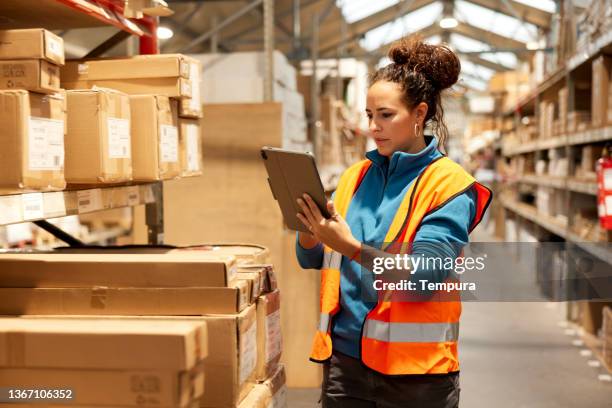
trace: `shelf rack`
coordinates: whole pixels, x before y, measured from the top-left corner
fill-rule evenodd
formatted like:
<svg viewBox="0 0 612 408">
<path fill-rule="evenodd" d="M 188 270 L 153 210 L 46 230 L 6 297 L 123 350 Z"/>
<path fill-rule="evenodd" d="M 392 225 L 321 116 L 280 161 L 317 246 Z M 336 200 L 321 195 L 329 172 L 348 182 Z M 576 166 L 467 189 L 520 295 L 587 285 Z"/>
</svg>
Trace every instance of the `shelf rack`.
<svg viewBox="0 0 612 408">
<path fill-rule="evenodd" d="M 76 215 L 118 208 L 145 205 L 149 244 L 163 244 L 163 182 L 146 183 L 112 186 L 96 186 L 91 188 L 69 189 L 64 191 L 15 193 L 4 195 L 0 194 L 0 226 L 31 221 L 71 245 L 80 245 L 84 244 L 45 220 L 70 215 Z M 140 54 L 158 54 L 156 27 L 158 18 L 148 16 L 138 19 L 129 19 L 123 16 L 124 1 L 120 0 L 1 0 L 0 5 L 0 29 L 33 28 L 43 28 L 51 30 L 62 30 L 94 27 L 113 26 L 121 30 L 122 37 L 113 36 L 95 50 L 101 51 L 106 43 L 122 39 L 130 35 L 138 35 L 140 42 Z"/>
</svg>

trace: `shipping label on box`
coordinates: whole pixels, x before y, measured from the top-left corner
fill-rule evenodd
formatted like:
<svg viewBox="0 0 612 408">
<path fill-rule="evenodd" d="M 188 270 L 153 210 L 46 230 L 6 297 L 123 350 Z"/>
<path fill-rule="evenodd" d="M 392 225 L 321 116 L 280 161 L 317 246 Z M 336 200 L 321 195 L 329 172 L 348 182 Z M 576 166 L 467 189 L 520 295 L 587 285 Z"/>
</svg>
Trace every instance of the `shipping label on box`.
<svg viewBox="0 0 612 408">
<path fill-rule="evenodd" d="M 15 29 L 13 30 L 0 30 L 0 59 L 6 59 L 10 60 L 19 59 L 43 59 L 54 64 L 63 65 L 65 61 L 63 39 L 49 31 L 42 29 Z"/>
<path fill-rule="evenodd" d="M 129 159 L 131 155 L 130 120 L 120 118 L 110 117 L 107 119 L 108 139 L 108 157 L 112 159 Z"/>
<path fill-rule="evenodd" d="M 257 372 L 256 377 L 258 381 L 263 381 L 275 372 L 281 357 L 282 343 L 282 337 L 280 327 L 280 294 L 277 289 L 276 291 L 261 296 L 257 301 L 258 350 L 257 367 Z"/>
<path fill-rule="evenodd" d="M 159 134 L 159 146 L 160 162 L 171 162 L 173 163 L 178 162 L 178 131 L 177 127 L 169 125 L 160 125 Z"/>
<path fill-rule="evenodd" d="M 202 159 L 201 152 L 201 142 L 199 121 L 195 119 L 179 118 L 179 144 L 181 167 L 181 177 L 187 177 L 201 175 L 201 163 Z"/>
<path fill-rule="evenodd" d="M 194 118 L 202 118 L 201 78 L 201 73 L 202 69 L 201 64 L 198 60 L 192 59 L 188 59 L 190 68 L 189 73 L 189 77 L 191 88 L 191 98 L 181 98 L 179 106 L 179 114 L 181 117 Z"/>
<path fill-rule="evenodd" d="M 30 116 L 28 122 L 29 145 L 28 158 L 28 165 L 30 170 L 51 170 L 58 171 L 64 168 L 64 128 L 65 124 L 63 119 L 50 119 Z"/>
<path fill-rule="evenodd" d="M 20 89 L 43 93 L 53 93 L 60 92 L 60 79 L 58 66 L 43 60 L 6 60 L 0 62 L 0 89 Z"/>
</svg>

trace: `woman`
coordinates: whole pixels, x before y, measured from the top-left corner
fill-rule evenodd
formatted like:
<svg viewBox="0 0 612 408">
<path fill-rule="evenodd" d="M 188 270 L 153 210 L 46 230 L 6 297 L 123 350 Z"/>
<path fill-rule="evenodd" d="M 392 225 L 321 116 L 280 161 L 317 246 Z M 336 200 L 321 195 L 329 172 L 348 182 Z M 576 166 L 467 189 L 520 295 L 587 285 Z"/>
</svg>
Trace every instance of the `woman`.
<svg viewBox="0 0 612 408">
<path fill-rule="evenodd" d="M 331 218 L 325 219 L 308 195 L 298 201 L 302 211 L 298 216 L 311 233 L 299 233 L 296 245 L 297 255 L 302 268 L 322 269 L 321 292 L 321 322 L 314 341 L 311 360 L 324 363 L 322 407 L 385 407 L 447 408 L 459 406 L 459 368 L 457 352 L 458 326 L 461 306 L 457 298 L 440 301 L 421 301 L 392 301 L 386 296 L 371 303 L 362 293 L 362 268 L 371 249 L 366 243 L 407 243 L 411 255 L 456 257 L 461 254 L 457 243 L 468 243 L 468 233 L 478 224 L 491 198 L 490 191 L 478 183 L 458 165 L 440 152 L 448 133 L 443 116 L 441 92 L 457 82 L 460 71 L 459 58 L 447 46 L 427 44 L 416 37 L 398 42 L 388 51 L 392 63 L 372 74 L 367 97 L 367 109 L 370 135 L 378 148 L 365 154 L 367 159 L 352 166 L 344 173 L 328 206 Z M 451 279 L 447 270 L 423 269 L 410 276 L 410 280 L 426 279 L 439 282 Z M 425 135 L 424 130 L 429 125 L 436 136 Z"/>
</svg>

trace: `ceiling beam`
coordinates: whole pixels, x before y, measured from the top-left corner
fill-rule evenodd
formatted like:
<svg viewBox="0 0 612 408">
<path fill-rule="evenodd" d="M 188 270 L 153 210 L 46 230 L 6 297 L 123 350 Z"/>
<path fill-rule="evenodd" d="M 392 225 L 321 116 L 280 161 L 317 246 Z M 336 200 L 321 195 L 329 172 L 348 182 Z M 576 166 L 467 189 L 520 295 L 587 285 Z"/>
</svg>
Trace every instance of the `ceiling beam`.
<svg viewBox="0 0 612 408">
<path fill-rule="evenodd" d="M 552 14 L 540 9 L 512 0 L 508 0 L 508 2 L 516 12 L 524 21 L 535 25 L 546 30 L 550 29 Z M 466 0 L 472 3 L 511 17 L 515 17 L 511 11 L 504 5 L 504 2 L 497 0 Z"/>
<path fill-rule="evenodd" d="M 480 57 L 474 54 L 464 54 L 456 51 L 458 55 L 462 58 L 467 60 L 473 63 L 493 70 L 499 72 L 509 71 L 513 68 L 508 67 L 504 65 L 487 60 Z"/>
<path fill-rule="evenodd" d="M 360 39 L 364 34 L 373 29 L 381 26 L 402 16 L 433 3 L 436 0 L 412 0 L 407 6 L 407 1 L 400 2 L 362 19 L 354 22 L 348 25 L 346 40 L 351 42 Z M 342 39 L 340 35 L 336 34 L 337 35 L 322 37 L 319 49 L 322 54 L 331 50 L 335 50 L 338 46 L 342 44 Z"/>
<path fill-rule="evenodd" d="M 376 49 L 368 52 L 367 51 L 355 57 L 364 57 L 376 59 L 380 59 L 387 54 L 390 47 L 396 40 L 387 43 L 382 45 Z M 431 25 L 419 30 L 418 30 L 413 33 L 421 35 L 425 39 L 436 35 L 440 35 L 443 31 L 436 22 Z M 357 46 L 359 40 L 355 40 L 347 45 L 353 45 L 354 42 Z"/>
<path fill-rule="evenodd" d="M 457 26 L 452 29 L 453 33 L 462 35 L 490 45 L 495 48 L 522 49 L 526 49 L 526 44 L 520 41 L 494 33 L 468 24 L 460 21 Z"/>
</svg>

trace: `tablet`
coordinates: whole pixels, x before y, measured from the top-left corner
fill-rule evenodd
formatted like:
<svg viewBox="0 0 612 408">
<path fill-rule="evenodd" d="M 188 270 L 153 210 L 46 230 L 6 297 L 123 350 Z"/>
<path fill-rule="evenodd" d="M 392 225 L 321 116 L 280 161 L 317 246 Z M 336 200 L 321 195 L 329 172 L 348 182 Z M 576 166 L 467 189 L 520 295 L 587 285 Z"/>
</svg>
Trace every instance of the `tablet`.
<svg viewBox="0 0 612 408">
<path fill-rule="evenodd" d="M 277 200 L 288 228 L 298 231 L 309 232 L 302 222 L 297 218 L 296 214 L 303 211 L 296 201 L 305 193 L 309 194 L 318 206 L 323 216 L 329 219 L 330 215 L 326 206 L 327 201 L 315 162 L 314 156 L 310 153 L 298 152 L 269 147 L 263 147 L 260 152 L 268 174 L 268 180 L 273 196 Z"/>
</svg>

